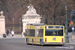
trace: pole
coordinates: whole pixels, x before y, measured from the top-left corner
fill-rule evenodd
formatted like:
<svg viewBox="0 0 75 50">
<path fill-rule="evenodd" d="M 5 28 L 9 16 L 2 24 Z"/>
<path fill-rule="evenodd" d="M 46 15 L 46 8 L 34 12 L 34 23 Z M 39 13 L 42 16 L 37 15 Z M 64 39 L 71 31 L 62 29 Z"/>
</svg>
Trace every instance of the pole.
<svg viewBox="0 0 75 50">
<path fill-rule="evenodd" d="M 36 41 L 37 33 L 37 26 L 35 26 L 35 43 L 36 45 Z"/>
<path fill-rule="evenodd" d="M 67 6 L 65 6 L 66 14 L 66 38 L 65 42 L 68 43 L 69 43 L 68 31 L 68 24 L 67 13 Z"/>
<path fill-rule="evenodd" d="M 74 27 L 74 18 L 73 20 L 73 29 Z M 72 34 L 74 34 L 74 28 L 72 31 Z"/>
<path fill-rule="evenodd" d="M 21 33 L 21 18 L 19 18 L 19 21 L 20 31 Z"/>
<path fill-rule="evenodd" d="M 14 30 L 14 17 L 13 19 L 13 32 Z"/>
<path fill-rule="evenodd" d="M 54 26 L 55 24 L 55 13 L 54 15 Z"/>
</svg>

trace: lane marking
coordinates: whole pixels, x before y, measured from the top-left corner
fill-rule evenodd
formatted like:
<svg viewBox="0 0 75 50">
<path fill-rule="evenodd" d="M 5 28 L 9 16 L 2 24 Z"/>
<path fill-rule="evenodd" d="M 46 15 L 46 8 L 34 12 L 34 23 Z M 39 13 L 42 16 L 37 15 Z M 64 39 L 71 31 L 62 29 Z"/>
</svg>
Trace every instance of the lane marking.
<svg viewBox="0 0 75 50">
<path fill-rule="evenodd" d="M 68 47 L 56 47 L 54 48 L 59 48 L 70 49 L 74 49 L 74 46 L 68 46 L 70 47 L 66 46 Z"/>
</svg>

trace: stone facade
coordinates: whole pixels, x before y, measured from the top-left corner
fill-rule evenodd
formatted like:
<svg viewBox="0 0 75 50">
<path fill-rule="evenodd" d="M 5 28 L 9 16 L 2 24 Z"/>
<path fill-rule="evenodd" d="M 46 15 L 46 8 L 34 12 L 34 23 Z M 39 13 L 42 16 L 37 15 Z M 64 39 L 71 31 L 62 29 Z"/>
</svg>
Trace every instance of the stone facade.
<svg viewBox="0 0 75 50">
<path fill-rule="evenodd" d="M 41 16 L 40 15 L 36 13 L 36 11 L 33 6 L 33 5 L 30 4 L 27 8 L 28 8 L 28 12 L 27 10 L 26 14 L 22 15 L 23 28 L 23 32 L 25 32 L 25 26 L 29 23 L 40 23 L 41 21 Z"/>
<path fill-rule="evenodd" d="M 0 35 L 6 34 L 5 33 L 5 16 L 3 16 L 3 11 L 1 11 L 0 14 Z"/>
</svg>

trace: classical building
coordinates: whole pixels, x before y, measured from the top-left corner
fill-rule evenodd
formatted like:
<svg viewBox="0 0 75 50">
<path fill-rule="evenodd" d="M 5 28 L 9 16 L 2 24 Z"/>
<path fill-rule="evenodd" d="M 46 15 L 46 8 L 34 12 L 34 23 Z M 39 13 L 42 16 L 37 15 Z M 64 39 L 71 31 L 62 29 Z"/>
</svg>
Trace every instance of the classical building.
<svg viewBox="0 0 75 50">
<path fill-rule="evenodd" d="M 3 11 L 1 11 L 0 14 L 0 35 L 1 37 L 4 33 L 5 35 L 5 16 L 3 15 Z"/>
<path fill-rule="evenodd" d="M 40 15 L 36 13 L 36 9 L 33 7 L 34 6 L 30 4 L 27 8 L 28 8 L 28 12 L 27 10 L 26 14 L 22 15 L 23 28 L 23 32 L 25 32 L 25 26 L 30 23 L 40 23 L 41 21 L 41 16 Z"/>
</svg>

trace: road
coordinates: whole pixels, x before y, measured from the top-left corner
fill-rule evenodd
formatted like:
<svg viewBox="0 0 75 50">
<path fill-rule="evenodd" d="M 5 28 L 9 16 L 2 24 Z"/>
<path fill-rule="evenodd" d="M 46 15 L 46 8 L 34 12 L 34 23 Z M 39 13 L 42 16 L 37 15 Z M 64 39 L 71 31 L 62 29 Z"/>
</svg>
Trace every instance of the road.
<svg viewBox="0 0 75 50">
<path fill-rule="evenodd" d="M 0 39 L 0 50 L 75 50 L 75 46 L 66 45 L 62 46 L 45 46 L 33 45 L 26 45 L 24 42 L 24 38 L 8 38 L 4 39 Z"/>
</svg>

